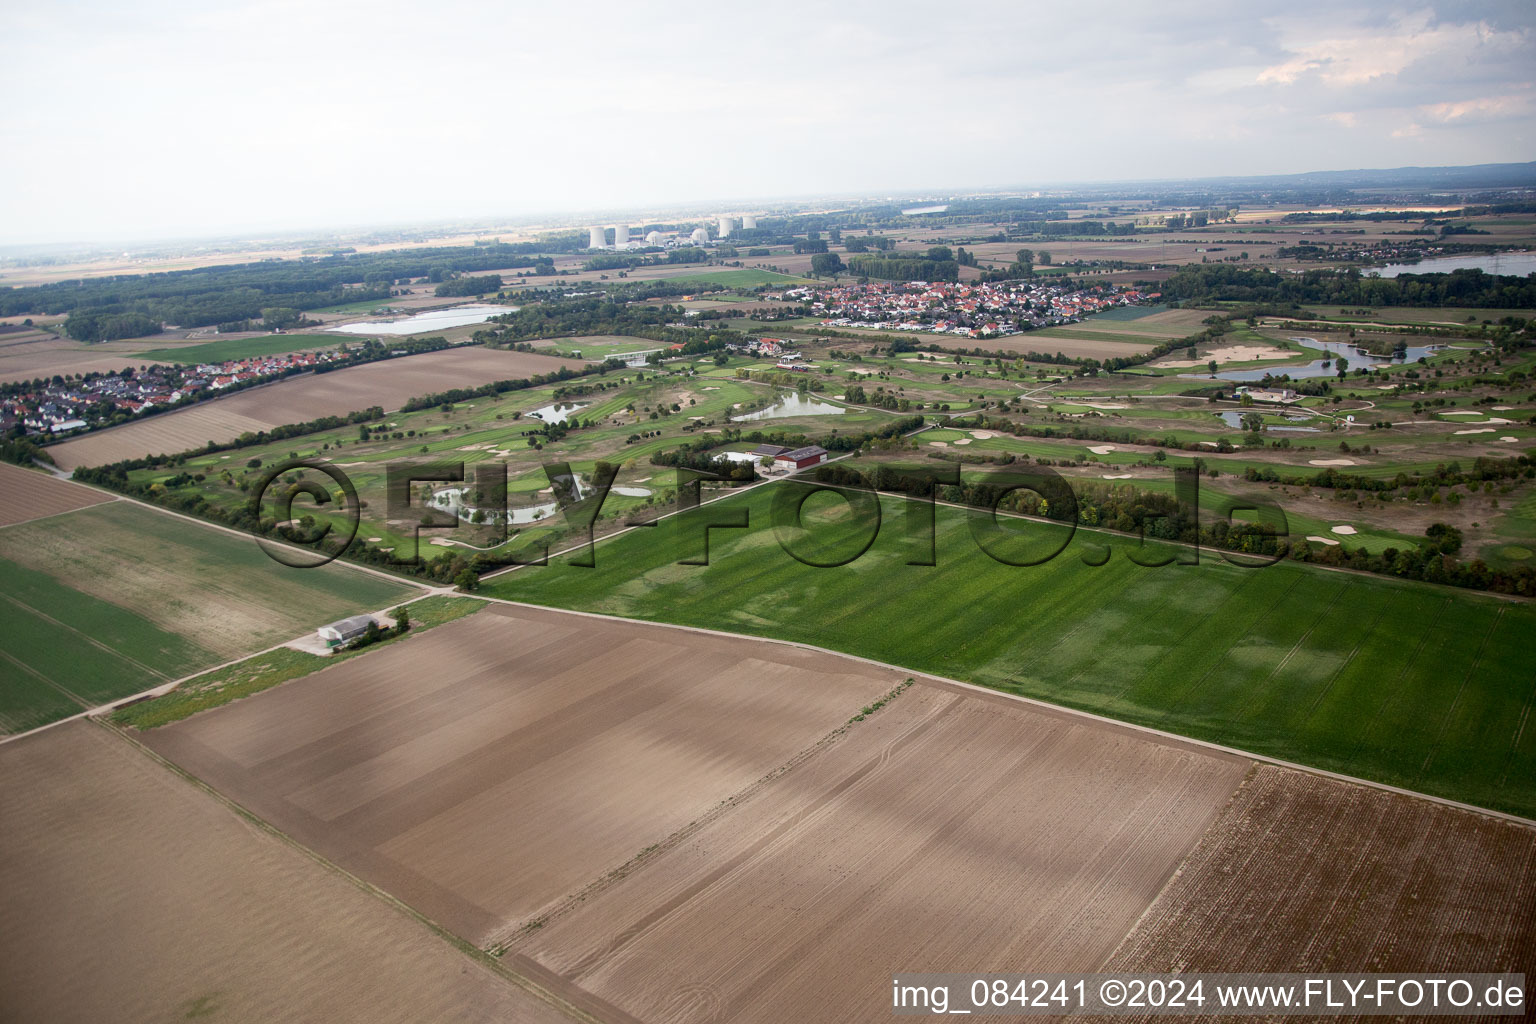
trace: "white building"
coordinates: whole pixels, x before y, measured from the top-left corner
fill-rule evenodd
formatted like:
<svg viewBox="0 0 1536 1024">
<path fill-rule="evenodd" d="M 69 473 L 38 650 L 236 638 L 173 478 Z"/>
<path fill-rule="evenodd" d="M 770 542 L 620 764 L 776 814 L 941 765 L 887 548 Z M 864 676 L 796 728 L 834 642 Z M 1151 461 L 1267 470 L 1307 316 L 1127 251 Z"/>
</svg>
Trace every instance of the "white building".
<svg viewBox="0 0 1536 1024">
<path fill-rule="evenodd" d="M 647 245 L 656 246 L 662 244 L 662 236 L 660 232 L 656 230 L 652 230 L 645 235 L 645 240 Z"/>
<path fill-rule="evenodd" d="M 621 249 L 625 247 L 629 244 L 629 227 L 626 225 L 619 225 L 614 227 L 614 248 Z"/>
<path fill-rule="evenodd" d="M 742 227 L 744 230 L 757 229 L 757 222 L 755 216 L 751 215 L 744 215 L 742 219 Z"/>
<path fill-rule="evenodd" d="M 733 222 L 731 218 L 727 217 L 720 217 L 718 227 L 718 238 L 723 239 L 728 238 L 733 229 Z"/>
<path fill-rule="evenodd" d="M 594 226 L 589 228 L 589 248 L 596 249 L 606 248 L 606 237 L 604 227 Z"/>
<path fill-rule="evenodd" d="M 709 242 L 709 234 L 707 229 L 701 227 L 695 229 L 691 234 L 691 239 L 694 244 L 703 244 Z"/>
<path fill-rule="evenodd" d="M 321 627 L 317 630 L 318 638 L 330 648 L 337 648 L 362 637 L 370 624 L 376 624 L 371 615 L 356 615 Z"/>
</svg>

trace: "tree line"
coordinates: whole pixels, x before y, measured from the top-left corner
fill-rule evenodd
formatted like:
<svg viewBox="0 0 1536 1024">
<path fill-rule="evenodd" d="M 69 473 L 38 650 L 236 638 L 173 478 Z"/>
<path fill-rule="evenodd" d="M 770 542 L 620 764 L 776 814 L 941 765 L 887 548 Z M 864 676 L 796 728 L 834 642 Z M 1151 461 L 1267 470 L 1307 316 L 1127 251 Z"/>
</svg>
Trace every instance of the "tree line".
<svg viewBox="0 0 1536 1024">
<path fill-rule="evenodd" d="M 302 311 L 349 302 L 389 298 L 394 285 L 415 279 L 445 283 L 455 274 L 536 265 L 540 253 L 576 251 L 574 235 L 553 237 L 536 242 L 263 261 L 149 274 L 107 276 L 0 289 L 0 316 L 79 314 L 110 315 L 137 314 L 158 322 L 197 327 L 257 318 L 264 307 L 282 306 Z M 83 334 L 113 329 L 105 323 L 90 327 L 83 319 L 79 328 Z"/>
<path fill-rule="evenodd" d="M 1180 267 L 1172 277 L 1158 285 L 1165 298 L 1189 301 L 1241 301 L 1259 303 L 1296 303 L 1375 307 L 1415 306 L 1426 307 L 1455 306 L 1490 308 L 1536 308 L 1536 276 L 1493 275 L 1477 269 L 1460 269 L 1447 273 L 1402 274 L 1394 278 L 1367 276 L 1352 268 L 1341 271 L 1321 269 L 1283 275 L 1264 269 L 1246 269 L 1226 264 L 1197 264 Z"/>
</svg>

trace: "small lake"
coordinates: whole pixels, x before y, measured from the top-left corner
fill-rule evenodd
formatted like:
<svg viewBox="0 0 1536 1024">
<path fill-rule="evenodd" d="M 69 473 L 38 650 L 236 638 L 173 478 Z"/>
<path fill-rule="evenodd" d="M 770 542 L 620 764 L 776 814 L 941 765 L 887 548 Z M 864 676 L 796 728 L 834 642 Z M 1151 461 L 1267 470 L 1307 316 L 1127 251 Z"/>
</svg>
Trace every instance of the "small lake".
<svg viewBox="0 0 1536 1024">
<path fill-rule="evenodd" d="M 1505 252 L 1431 258 L 1415 263 L 1389 264 L 1379 268 L 1368 269 L 1363 272 L 1370 276 L 1393 278 L 1401 274 L 1445 273 L 1460 269 L 1479 269 L 1491 274 L 1524 276 L 1536 271 L 1536 252 Z"/>
<path fill-rule="evenodd" d="M 516 311 L 518 307 L 497 305 L 471 304 L 444 309 L 427 311 L 399 319 L 383 321 L 370 321 L 347 324 L 326 328 L 330 331 L 351 334 L 405 336 L 486 322 L 492 317 Z"/>
<path fill-rule="evenodd" d="M 750 413 L 732 416 L 732 421 L 754 421 L 812 415 L 840 415 L 846 412 L 844 407 L 824 402 L 798 393 L 779 398 L 773 405 Z"/>
<path fill-rule="evenodd" d="M 587 406 L 582 404 L 568 403 L 557 403 L 531 410 L 527 415 L 538 418 L 544 422 L 552 424 L 565 423 L 571 415 Z"/>
<path fill-rule="evenodd" d="M 1221 411 L 1215 414 L 1229 426 L 1235 429 L 1242 429 L 1241 419 L 1247 412 L 1243 410 Z M 1283 418 L 1289 421 L 1298 423 L 1311 421 L 1312 416 L 1294 416 L 1288 415 Z M 1268 426 L 1267 430 L 1304 430 L 1313 431 L 1317 428 L 1307 428 Z M 1268 410 L 1263 408 L 1256 407 L 1251 411 L 1263 414 Z"/>
<path fill-rule="evenodd" d="M 613 493 L 627 497 L 647 497 L 652 495 L 652 490 L 648 488 L 635 486 L 615 486 L 611 488 Z"/>
<path fill-rule="evenodd" d="M 1304 346 L 1325 352 L 1327 357 L 1302 365 L 1290 365 L 1278 364 L 1267 367 L 1217 372 L 1215 379 L 1243 382 L 1260 382 L 1267 376 L 1278 378 L 1284 375 L 1294 380 L 1337 375 L 1334 359 L 1341 355 L 1347 360 L 1350 370 L 1378 364 L 1413 362 L 1438 350 L 1443 346 L 1407 346 L 1402 360 L 1372 354 L 1347 342 L 1321 341 L 1308 337 L 1294 337 L 1290 339 Z M 1180 376 L 1195 379 L 1212 379 L 1210 374 L 1184 374 Z"/>
</svg>

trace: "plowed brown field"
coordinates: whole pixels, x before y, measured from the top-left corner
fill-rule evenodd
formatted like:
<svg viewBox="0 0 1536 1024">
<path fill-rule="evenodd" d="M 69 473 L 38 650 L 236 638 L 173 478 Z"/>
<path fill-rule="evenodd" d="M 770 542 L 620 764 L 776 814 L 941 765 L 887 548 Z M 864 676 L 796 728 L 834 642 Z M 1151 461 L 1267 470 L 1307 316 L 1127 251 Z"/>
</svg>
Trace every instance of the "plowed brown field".
<svg viewBox="0 0 1536 1024">
<path fill-rule="evenodd" d="M 25 469 L 8 463 L 0 463 L 0 527 L 12 525 L 102 503 L 114 499 L 110 495 L 53 477 L 42 471 Z"/>
<path fill-rule="evenodd" d="M 1529 972 L 1536 961 L 1536 829 L 1447 806 L 1273 766 L 1259 766 L 1142 923 L 1117 951 L 1106 970 L 1246 972 L 1409 972 L 1414 971 Z"/>
<path fill-rule="evenodd" d="M 553 1024 L 568 1018 L 455 949 L 445 939 L 294 847 L 245 821 L 218 800 L 97 725 L 79 721 L 0 746 L 0 875 L 0 1020 L 161 1022 L 190 1019 L 257 1021 L 465 1021 Z"/>
<path fill-rule="evenodd" d="M 226 442 L 242 434 L 331 415 L 342 415 L 378 404 L 388 411 L 400 407 L 407 399 L 454 388 L 475 386 L 497 380 L 522 378 L 553 372 L 562 366 L 581 367 L 583 362 L 536 354 L 469 346 L 362 365 L 323 374 L 304 375 L 84 436 L 48 449 L 60 467 L 93 466 L 149 455 L 178 453 L 211 441 Z"/>
<path fill-rule="evenodd" d="M 679 829 L 821 738 L 904 677 L 893 671 L 746 638 L 727 640 L 664 627 L 599 620 L 564 613 L 493 606 L 484 612 L 266 693 L 143 735 L 144 741 L 307 844 L 386 889 L 467 938 L 483 944 Z"/>
<path fill-rule="evenodd" d="M 874 714 L 847 719 L 907 674 L 783 644 L 547 610 L 493 606 L 477 616 L 141 738 L 297 838 L 603 1019 L 651 1024 L 858 1020 L 885 1016 L 892 972 L 1525 970 L 1536 950 L 1536 829 L 1423 800 L 1253 762 L 1240 756 L 936 680 L 919 680 Z"/>
<path fill-rule="evenodd" d="M 919 684 L 751 798 L 609 887 L 514 940 L 514 953 L 572 981 L 606 1002 L 646 1022 L 875 1019 L 888 1011 L 890 975 L 896 971 L 1089 971 L 1103 959 L 1141 914 L 1243 776 L 1247 762 L 1178 745 L 1157 743 L 1112 726 L 990 697 Z"/>
</svg>

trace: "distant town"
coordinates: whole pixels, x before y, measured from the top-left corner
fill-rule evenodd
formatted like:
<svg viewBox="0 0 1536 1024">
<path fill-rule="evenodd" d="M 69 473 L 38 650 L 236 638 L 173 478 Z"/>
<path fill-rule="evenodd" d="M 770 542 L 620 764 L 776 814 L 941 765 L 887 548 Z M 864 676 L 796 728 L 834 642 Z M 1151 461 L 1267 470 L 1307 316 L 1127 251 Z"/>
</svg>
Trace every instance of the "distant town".
<svg viewBox="0 0 1536 1024">
<path fill-rule="evenodd" d="M 60 435 L 101 426 L 150 411 L 206 399 L 240 387 L 351 359 L 346 351 L 292 353 L 195 365 L 152 365 L 136 370 L 130 366 L 117 373 L 87 374 L 77 378 L 56 375 L 46 381 L 19 382 L 7 385 L 0 395 L 0 431 L 21 427 L 29 433 Z"/>
<path fill-rule="evenodd" d="M 1159 293 L 1145 293 L 1133 287 L 1106 285 L 1087 288 L 1022 280 L 991 283 L 885 282 L 834 287 L 806 295 L 814 312 L 824 315 L 823 326 L 872 328 L 956 335 L 979 338 L 1016 334 L 1027 330 L 1075 322 L 1081 317 L 1117 306 L 1131 306 L 1158 299 Z"/>
</svg>

